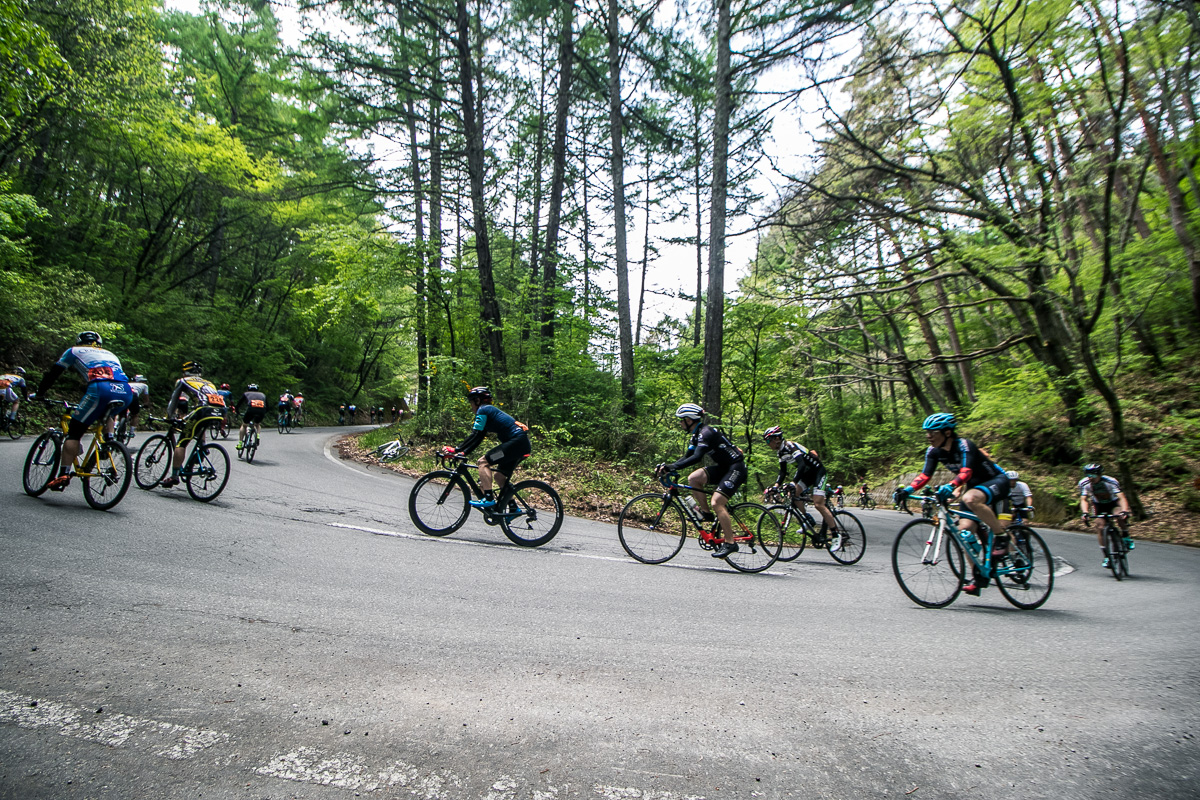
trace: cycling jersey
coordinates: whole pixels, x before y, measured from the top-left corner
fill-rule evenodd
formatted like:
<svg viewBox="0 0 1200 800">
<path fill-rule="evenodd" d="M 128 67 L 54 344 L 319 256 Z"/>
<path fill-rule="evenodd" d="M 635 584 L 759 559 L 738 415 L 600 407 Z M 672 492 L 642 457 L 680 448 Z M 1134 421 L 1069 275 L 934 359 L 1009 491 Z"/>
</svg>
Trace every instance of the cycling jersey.
<svg viewBox="0 0 1200 800">
<path fill-rule="evenodd" d="M 285 393 L 279 397 L 278 405 L 279 409 L 290 408 L 294 399 L 293 395 Z"/>
<path fill-rule="evenodd" d="M 744 455 L 724 433 L 706 424 L 698 424 L 692 434 L 685 456 L 670 466 L 671 471 L 677 471 L 684 467 L 699 463 L 706 455 L 711 456 L 719 468 L 727 470 L 737 463 L 744 462 Z"/>
<path fill-rule="evenodd" d="M 963 437 L 954 436 L 950 451 L 932 445 L 927 449 L 922 473 L 911 484 L 913 489 L 919 489 L 928 482 L 940 464 L 944 465 L 952 471 L 958 470 L 950 483 L 954 486 L 965 485 L 971 489 L 1000 477 L 1007 479 L 1002 470 L 986 456 L 982 452 L 973 442 Z"/>
<path fill-rule="evenodd" d="M 99 347 L 75 346 L 66 350 L 55 365 L 65 370 L 72 369 L 88 382 L 101 381 L 120 381 L 128 384 L 128 378 L 124 372 L 118 358 L 111 352 Z"/>
<path fill-rule="evenodd" d="M 224 401 L 225 408 L 231 408 L 233 404 L 232 400 L 233 396 L 232 392 L 228 390 L 218 390 L 218 394 L 221 396 Z"/>
<path fill-rule="evenodd" d="M 1078 485 L 1078 490 L 1081 496 L 1091 499 L 1098 503 L 1115 503 L 1122 491 L 1117 480 L 1106 475 L 1094 484 L 1086 477 L 1081 480 Z"/>
<path fill-rule="evenodd" d="M 518 425 L 513 417 L 493 405 L 487 404 L 478 408 L 471 432 L 467 438 L 457 449 L 464 453 L 470 453 L 485 437 L 489 433 L 495 434 L 502 444 L 520 437 L 528 438 L 524 430 Z"/>
<path fill-rule="evenodd" d="M 128 379 L 117 357 L 111 352 L 99 347 L 75 346 L 68 349 L 44 376 L 37 390 L 38 396 L 43 396 L 65 370 L 73 370 L 88 382 L 87 391 L 72 415 L 67 438 L 74 440 L 79 438 L 88 426 L 101 419 L 111 403 L 120 401 L 122 409 L 129 406 L 132 395 L 128 385 Z"/>
<path fill-rule="evenodd" d="M 16 402 L 18 392 L 21 394 L 23 399 L 28 399 L 28 389 L 26 381 L 23 376 L 15 374 L 5 374 L 0 376 L 0 396 L 10 402 Z"/>
<path fill-rule="evenodd" d="M 129 385 L 131 390 L 148 405 L 150 393 L 147 384 L 143 382 L 130 382 Z"/>
<path fill-rule="evenodd" d="M 1028 484 L 1022 481 L 1016 481 L 1010 492 L 1010 498 L 1014 506 L 1018 507 L 1027 506 L 1032 503 L 1032 493 Z"/>
<path fill-rule="evenodd" d="M 194 402 L 198 408 L 205 407 L 225 408 L 225 401 L 213 383 L 199 376 L 185 376 L 177 381 L 171 392 L 172 399 L 167 408 L 167 417 L 175 417 L 187 406 Z"/>
<path fill-rule="evenodd" d="M 803 484 L 805 488 L 823 489 L 827 471 L 815 455 L 801 444 L 790 441 L 784 441 L 777 452 L 779 464 L 779 476 L 778 483 L 782 483 L 787 480 L 787 470 L 789 464 L 795 464 L 796 470 L 793 481 Z"/>
<path fill-rule="evenodd" d="M 267 400 L 265 394 L 259 391 L 246 391 L 236 403 L 235 410 L 240 411 L 244 405 L 243 420 L 248 423 L 261 422 L 265 417 Z"/>
</svg>

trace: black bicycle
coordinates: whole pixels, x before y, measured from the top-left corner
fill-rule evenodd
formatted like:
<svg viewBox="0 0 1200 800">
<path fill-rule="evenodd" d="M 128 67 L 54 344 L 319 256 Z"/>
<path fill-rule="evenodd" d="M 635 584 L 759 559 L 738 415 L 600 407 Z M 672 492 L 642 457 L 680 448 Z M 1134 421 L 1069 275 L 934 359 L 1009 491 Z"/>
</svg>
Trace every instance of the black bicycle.
<svg viewBox="0 0 1200 800">
<path fill-rule="evenodd" d="M 767 495 L 775 503 L 768 508 L 779 520 L 782 531 L 782 546 L 777 560 L 788 562 L 795 560 L 808 546 L 827 550 L 832 558 L 840 564 L 847 565 L 858 563 L 865 551 L 865 532 L 863 526 L 852 513 L 842 510 L 832 510 L 837 528 L 831 532 L 823 518 L 819 530 L 810 511 L 800 509 L 793 504 L 795 487 L 790 485 L 781 490 L 770 488 Z M 811 496 L 806 494 L 798 498 L 803 504 L 811 503 Z"/>
<path fill-rule="evenodd" d="M 230 462 L 227 452 L 218 444 L 204 441 L 205 428 L 214 427 L 212 419 L 199 431 L 189 444 L 185 456 L 180 476 L 192 498 L 202 502 L 210 502 L 220 495 L 227 483 L 230 469 Z M 183 420 L 173 420 L 151 417 L 151 419 L 168 425 L 167 433 L 151 435 L 141 446 L 134 461 L 134 478 L 140 489 L 149 490 L 161 484 L 169 475 L 178 432 L 184 424 Z"/>
<path fill-rule="evenodd" d="M 26 423 L 24 416 L 19 411 L 14 419 L 10 419 L 6 413 L 0 414 L 0 432 L 6 433 L 11 439 L 16 440 L 21 438 L 25 431 Z"/>
<path fill-rule="evenodd" d="M 238 459 L 244 459 L 248 463 L 252 463 L 260 443 L 260 437 L 258 429 L 258 423 L 246 423 L 246 432 L 241 438 L 239 442 L 240 446 L 237 451 Z"/>
<path fill-rule="evenodd" d="M 422 532 L 434 536 L 446 536 L 459 530 L 465 523 L 471 509 L 469 502 L 473 497 L 483 499 L 483 493 L 470 471 L 475 465 L 469 464 L 466 456 L 439 452 L 434 454 L 440 467 L 419 478 L 410 493 L 408 506 L 411 520 Z M 549 543 L 560 530 L 564 516 L 562 501 L 550 485 L 540 480 L 524 480 L 516 483 L 508 482 L 497 494 L 497 502 L 492 508 L 480 510 L 486 524 L 499 527 L 513 543 L 525 547 L 536 547 Z"/>
<path fill-rule="evenodd" d="M 289 433 L 292 431 L 294 423 L 291 412 L 292 411 L 288 410 L 278 414 L 277 419 L 277 426 L 280 434 Z"/>
<path fill-rule="evenodd" d="M 1116 580 L 1121 581 L 1129 575 L 1128 564 L 1128 555 L 1129 549 L 1126 544 L 1125 537 L 1118 524 L 1114 515 L 1110 514 L 1099 514 L 1098 517 L 1104 520 L 1104 538 L 1108 554 L 1108 567 Z"/>
<path fill-rule="evenodd" d="M 876 508 L 876 503 L 873 497 L 868 493 L 866 494 L 860 493 L 858 500 L 859 507 L 862 509 L 872 510 Z"/>
</svg>

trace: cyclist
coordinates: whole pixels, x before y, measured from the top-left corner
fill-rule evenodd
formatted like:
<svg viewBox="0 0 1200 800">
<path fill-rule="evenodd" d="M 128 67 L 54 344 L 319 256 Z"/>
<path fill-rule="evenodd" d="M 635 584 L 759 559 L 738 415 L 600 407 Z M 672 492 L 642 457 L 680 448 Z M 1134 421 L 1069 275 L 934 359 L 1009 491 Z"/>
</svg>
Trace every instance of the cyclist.
<svg viewBox="0 0 1200 800">
<path fill-rule="evenodd" d="M 1012 510 L 1014 522 L 1018 520 L 1024 521 L 1033 517 L 1033 500 L 1031 490 L 1027 483 L 1019 480 L 1019 473 L 1009 469 L 1006 474 L 1010 482 L 1010 505 Z"/>
<path fill-rule="evenodd" d="M 298 391 L 293 399 L 294 416 L 297 421 L 303 420 L 303 406 L 305 399 L 303 396 L 302 391 Z"/>
<path fill-rule="evenodd" d="M 895 509 L 912 516 L 914 512 L 908 507 L 908 501 L 910 493 L 898 489 L 893 495 L 894 505 Z"/>
<path fill-rule="evenodd" d="M 338 425 L 345 425 L 346 406 L 344 403 L 339 406 L 338 417 Z"/>
<path fill-rule="evenodd" d="M 1104 520 L 1098 516 L 1115 512 L 1127 549 L 1134 549 L 1134 542 L 1129 534 L 1128 521 L 1130 510 L 1127 500 L 1117 480 L 1104 474 L 1101 465 L 1096 462 L 1084 466 L 1085 477 L 1079 481 L 1078 488 L 1081 497 L 1080 506 L 1084 523 L 1088 525 L 1095 516 L 1094 525 L 1100 545 L 1104 553 L 1103 567 L 1108 568 L 1110 555 L 1104 535 Z"/>
<path fill-rule="evenodd" d="M 145 376 L 141 374 L 136 374 L 129 385 L 136 396 L 137 402 L 132 404 L 127 410 L 130 440 L 134 439 L 139 413 L 142 408 L 150 409 L 150 395 Z"/>
<path fill-rule="evenodd" d="M 864 482 L 859 489 L 859 501 L 860 507 L 866 507 L 867 499 L 870 489 L 868 484 Z"/>
<path fill-rule="evenodd" d="M 793 497 L 793 502 L 803 512 L 803 503 L 799 498 L 806 490 L 811 489 L 814 504 L 830 532 L 837 528 L 834 516 L 827 506 L 825 489 L 826 471 L 815 450 L 810 450 L 795 442 L 785 440 L 780 426 L 775 426 L 766 430 L 763 435 L 769 447 L 777 453 L 779 464 L 779 475 L 773 488 L 782 489 L 787 479 L 788 464 L 793 464 L 797 467 L 793 481 L 796 491 Z"/>
<path fill-rule="evenodd" d="M 202 377 L 202 366 L 198 361 L 184 361 L 181 367 L 183 374 L 172 389 L 172 399 L 167 408 L 166 415 L 171 419 L 183 418 L 183 425 L 173 454 L 171 474 L 160 484 L 166 488 L 173 487 L 180 482 L 186 445 L 196 438 L 202 443 L 207 428 L 220 424 L 225 402 L 216 385 Z M 193 409 L 184 416 L 182 412 L 194 405 Z"/>
<path fill-rule="evenodd" d="M 88 428 L 102 417 L 111 403 L 120 401 L 122 405 L 119 411 L 129 407 L 136 397 L 129 387 L 128 380 L 117 357 L 103 347 L 102 337 L 94 331 L 85 331 L 78 334 L 75 345 L 67 349 L 43 377 L 33 397 L 43 397 L 65 370 L 72 369 L 87 381 L 87 390 L 70 419 L 60 458 L 60 474 L 47 485 L 53 491 L 64 491 L 72 476 L 74 462 L 81 450 L 81 438 Z M 115 422 L 115 416 L 109 418 L 106 431 L 111 437 Z"/>
<path fill-rule="evenodd" d="M 692 492 L 707 522 L 716 519 L 720 526 L 723 542 L 711 555 L 715 558 L 725 558 L 740 549 L 733 537 L 728 505 L 729 500 L 746 480 L 747 470 L 743 453 L 725 434 L 704 421 L 706 413 L 702 407 L 693 403 L 684 403 L 674 412 L 685 431 L 692 435 L 685 456 L 670 464 L 659 464 L 655 471 L 656 477 L 701 462 L 707 454 L 716 462 L 714 467 L 697 469 L 688 476 L 688 484 L 697 490 L 712 482 L 717 485 L 710 512 L 707 495 L 699 491 Z"/>
<path fill-rule="evenodd" d="M 348 407 L 348 413 L 349 421 L 351 425 L 355 424 L 357 406 L 354 404 L 350 404 Z"/>
<path fill-rule="evenodd" d="M 7 425 L 11 425 L 16 419 L 21 400 L 28 400 L 29 394 L 24 368 L 18 366 L 14 368 L 12 372 L 7 374 L 0 374 L 0 402 L 7 402 L 11 405 L 7 414 Z"/>
<path fill-rule="evenodd" d="M 396 422 L 398 418 L 398 409 L 396 405 L 391 406 L 391 415 L 392 423 Z"/>
<path fill-rule="evenodd" d="M 221 396 L 225 403 L 224 408 L 220 411 L 224 421 L 224 426 L 227 428 L 229 424 L 229 415 L 234 406 L 233 394 L 229 383 L 222 383 L 217 392 Z"/>
<path fill-rule="evenodd" d="M 492 487 L 501 491 L 510 480 L 513 472 L 523 459 L 531 456 L 531 444 L 525 428 L 510 415 L 493 405 L 493 395 L 487 386 L 478 386 L 469 390 L 467 398 L 475 415 L 471 433 L 453 452 L 459 455 L 468 455 L 481 443 L 488 433 L 496 434 L 500 444 L 478 459 L 480 488 L 483 492 L 483 499 L 470 501 L 471 505 L 478 508 L 493 508 L 497 503 L 497 496 Z"/>
<path fill-rule="evenodd" d="M 238 451 L 243 450 L 243 441 L 246 435 L 248 425 L 254 425 L 256 433 L 260 433 L 261 424 L 265 417 L 267 401 L 266 395 L 260 391 L 258 385 L 254 383 L 249 383 L 244 392 L 235 405 L 235 411 L 242 412 L 242 421 L 239 431 L 239 438 L 236 447 Z M 244 404 L 245 410 L 241 411 Z"/>
<path fill-rule="evenodd" d="M 833 493 L 836 500 L 836 502 L 839 507 L 843 507 L 844 503 L 844 489 L 842 485 L 838 485 Z"/>
<path fill-rule="evenodd" d="M 1009 482 L 1005 473 L 970 440 L 957 435 L 955 415 L 947 413 L 936 413 L 927 417 L 922 426 L 929 444 L 922 473 L 908 486 L 897 489 L 897 499 L 902 492 L 906 497 L 927 484 L 940 464 L 957 471 L 954 478 L 937 489 L 937 498 L 944 500 L 957 496 L 963 507 L 976 515 L 995 535 L 993 558 L 999 558 L 1008 553 L 1007 537 L 1004 533 L 1005 526 L 997 517 L 992 505 L 1005 501 L 1009 494 Z M 976 572 L 973 582 L 963 587 L 963 591 L 977 597 L 987 584 L 987 578 Z M 975 521 L 963 519 L 959 524 L 960 529 L 976 529 Z"/>
<path fill-rule="evenodd" d="M 279 397 L 277 407 L 277 416 L 285 416 L 288 425 L 291 426 L 292 416 L 292 409 L 294 397 L 290 391 L 290 389 L 286 389 L 284 393 Z"/>
</svg>

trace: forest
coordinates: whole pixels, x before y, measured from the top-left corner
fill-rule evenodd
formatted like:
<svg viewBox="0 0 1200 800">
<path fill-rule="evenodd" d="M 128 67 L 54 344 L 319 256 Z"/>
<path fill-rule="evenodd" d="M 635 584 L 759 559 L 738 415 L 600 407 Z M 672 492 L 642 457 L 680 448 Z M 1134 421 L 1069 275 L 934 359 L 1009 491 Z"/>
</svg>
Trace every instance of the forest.
<svg viewBox="0 0 1200 800">
<path fill-rule="evenodd" d="M 545 451 L 637 471 L 684 447 L 673 408 L 699 401 L 746 452 L 760 476 L 775 471 L 759 433 L 773 424 L 821 453 L 836 482 L 881 484 L 920 469 L 923 416 L 946 409 L 1007 468 L 1019 468 L 1042 495 L 1069 504 L 1081 463 L 1099 461 L 1128 488 L 1135 514 L 1180 522 L 1200 509 L 1200 199 L 1198 101 L 1200 7 L 1192 0 L 940 0 L 927 3 L 801 0 L 630 3 L 626 0 L 301 0 L 299 5 L 203 0 L 187 11 L 150 0 L 0 0 L 0 370 L 23 366 L 36 381 L 81 329 L 97 330 L 129 369 L 166 388 L 185 359 L 199 359 L 214 380 L 301 391 L 331 420 L 339 403 L 390 406 L 404 397 L 417 414 L 407 429 L 436 441 L 458 437 L 467 425 L 466 386 L 488 384 Z M 732 240 L 755 242 L 748 264 L 729 259 Z"/>
</svg>

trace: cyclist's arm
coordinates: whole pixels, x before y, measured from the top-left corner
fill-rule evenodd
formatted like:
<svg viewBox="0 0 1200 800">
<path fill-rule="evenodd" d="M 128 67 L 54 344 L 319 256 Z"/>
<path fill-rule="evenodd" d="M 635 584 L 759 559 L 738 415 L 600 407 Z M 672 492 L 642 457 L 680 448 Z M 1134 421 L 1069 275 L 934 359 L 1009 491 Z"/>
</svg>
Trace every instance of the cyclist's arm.
<svg viewBox="0 0 1200 800">
<path fill-rule="evenodd" d="M 914 479 L 910 485 L 912 492 L 920 489 L 928 483 L 935 472 L 938 465 L 935 448 L 931 446 L 927 449 L 925 463 L 921 473 Z"/>
<path fill-rule="evenodd" d="M 709 452 L 709 448 L 701 439 L 694 447 L 690 448 L 688 454 L 667 467 L 669 471 L 678 471 L 683 468 L 701 462 L 706 454 Z"/>
<path fill-rule="evenodd" d="M 39 384 L 35 394 L 40 398 L 45 398 L 45 393 L 50 389 L 65 370 L 65 367 L 59 363 L 55 363 L 43 377 Z"/>
<path fill-rule="evenodd" d="M 464 454 L 468 454 L 472 451 L 482 442 L 486 435 L 485 431 L 481 429 L 473 429 L 471 433 L 456 449 Z"/>
</svg>

